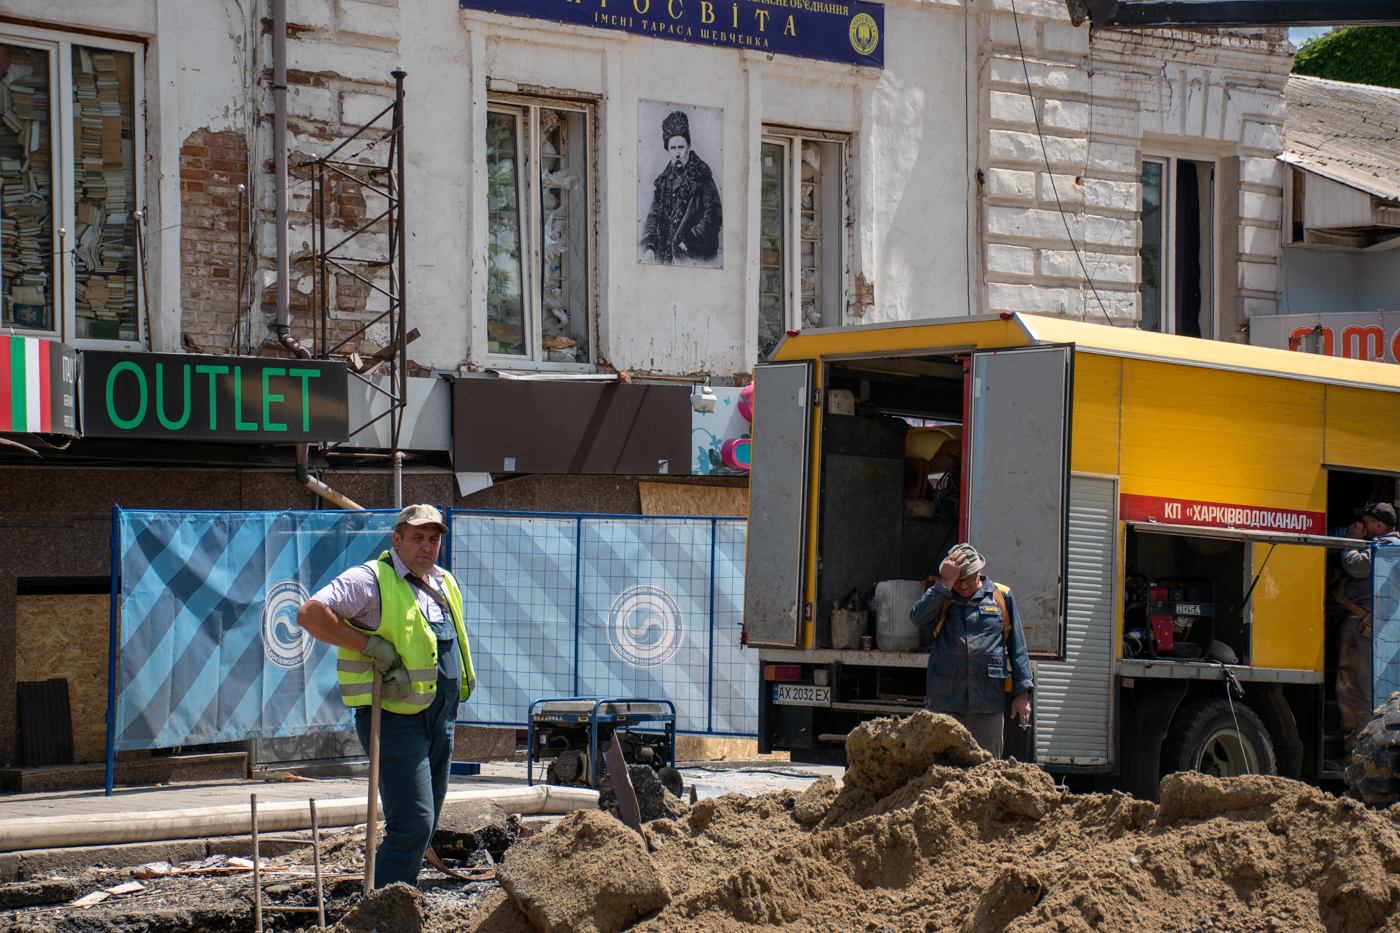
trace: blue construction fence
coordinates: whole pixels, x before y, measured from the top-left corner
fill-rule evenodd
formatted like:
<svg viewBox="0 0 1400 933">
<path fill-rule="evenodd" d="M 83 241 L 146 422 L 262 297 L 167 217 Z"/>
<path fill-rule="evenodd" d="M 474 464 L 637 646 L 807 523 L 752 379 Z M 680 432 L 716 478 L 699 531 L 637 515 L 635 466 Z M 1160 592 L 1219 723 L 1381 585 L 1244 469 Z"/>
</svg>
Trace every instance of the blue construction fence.
<svg viewBox="0 0 1400 933">
<path fill-rule="evenodd" d="M 374 559 L 390 546 L 396 511 L 175 512 L 115 510 L 113 520 L 113 596 L 108 759 L 117 752 L 350 730 L 353 726 L 350 712 L 339 699 L 334 648 L 311 638 L 295 622 L 301 604 L 346 568 Z"/>
<path fill-rule="evenodd" d="M 464 591 L 466 621 L 477 672 L 477 691 L 458 713 L 463 723 L 525 726 L 530 702 L 538 697 L 571 695 L 660 697 L 677 703 L 677 731 L 752 737 L 757 733 L 758 654 L 740 647 L 747 523 L 745 518 L 655 517 L 452 510 L 449 565 Z"/>
<path fill-rule="evenodd" d="M 683 731 L 737 735 L 756 734 L 757 654 L 739 649 L 746 520 L 724 518 L 681 518 L 466 512 L 454 511 L 443 557 L 462 583 L 468 631 L 477 673 L 477 693 L 458 709 L 459 721 L 497 726 L 523 726 L 530 701 L 541 696 L 597 694 L 660 697 L 676 701 Z M 349 730 L 353 719 L 338 697 L 334 650 L 295 625 L 299 605 L 344 570 L 390 548 L 395 511 L 178 512 L 113 510 L 112 604 L 108 736 L 109 766 L 117 752 Z"/>
<path fill-rule="evenodd" d="M 1373 661 L 1373 708 L 1385 703 L 1390 694 L 1400 690 L 1400 546 L 1380 544 L 1373 546 L 1372 575 L 1373 598 L 1372 639 Z"/>
</svg>

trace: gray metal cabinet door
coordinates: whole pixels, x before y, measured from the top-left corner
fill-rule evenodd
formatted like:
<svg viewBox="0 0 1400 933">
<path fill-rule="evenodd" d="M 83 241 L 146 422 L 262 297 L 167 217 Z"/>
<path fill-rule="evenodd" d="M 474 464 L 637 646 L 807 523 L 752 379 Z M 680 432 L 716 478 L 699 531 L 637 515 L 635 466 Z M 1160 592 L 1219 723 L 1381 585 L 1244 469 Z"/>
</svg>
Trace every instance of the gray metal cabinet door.
<svg viewBox="0 0 1400 933">
<path fill-rule="evenodd" d="M 1062 659 L 1066 514 L 1065 503 L 1068 477 L 1072 348 L 1060 345 L 977 352 L 972 355 L 972 373 L 968 478 L 968 540 L 987 558 L 987 576 L 1012 588 L 1032 658 Z"/>
<path fill-rule="evenodd" d="M 1080 767 L 1103 766 L 1111 763 L 1114 686 L 1114 610 L 1117 603 L 1115 545 L 1118 538 L 1117 481 L 1110 477 L 1075 475 L 1070 479 L 1068 548 L 1068 594 L 1065 661 L 1037 661 L 1034 702 L 1036 762 L 1042 765 Z"/>
<path fill-rule="evenodd" d="M 750 499 L 745 582 L 744 629 L 748 645 L 797 647 L 800 632 L 804 542 L 807 509 L 808 461 L 811 415 L 812 371 L 810 362 L 766 364 L 756 367 L 750 479 Z"/>
</svg>

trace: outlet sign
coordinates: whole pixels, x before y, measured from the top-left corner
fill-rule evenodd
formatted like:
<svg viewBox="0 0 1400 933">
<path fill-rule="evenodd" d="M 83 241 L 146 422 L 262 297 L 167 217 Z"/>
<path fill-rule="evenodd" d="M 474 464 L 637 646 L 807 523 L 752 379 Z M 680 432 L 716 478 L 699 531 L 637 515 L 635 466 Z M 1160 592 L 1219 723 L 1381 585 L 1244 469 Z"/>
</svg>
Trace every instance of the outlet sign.
<svg viewBox="0 0 1400 933">
<path fill-rule="evenodd" d="M 344 362 L 269 358 L 83 351 L 81 371 L 82 433 L 84 437 L 211 440 L 264 444 L 311 443 L 346 441 L 348 434 L 348 376 Z"/>
</svg>

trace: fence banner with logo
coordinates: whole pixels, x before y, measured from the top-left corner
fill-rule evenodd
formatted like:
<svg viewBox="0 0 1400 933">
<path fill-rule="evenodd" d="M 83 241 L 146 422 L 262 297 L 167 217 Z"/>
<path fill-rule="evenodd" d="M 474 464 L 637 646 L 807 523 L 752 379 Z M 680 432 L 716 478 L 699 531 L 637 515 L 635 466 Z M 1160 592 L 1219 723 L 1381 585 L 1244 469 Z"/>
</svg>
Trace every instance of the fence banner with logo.
<svg viewBox="0 0 1400 933">
<path fill-rule="evenodd" d="M 296 611 L 308 597 L 348 567 L 372 559 L 389 546 L 396 512 L 205 512 L 121 511 L 118 515 L 120 590 L 114 752 L 349 730 L 352 716 L 339 699 L 334 648 L 313 639 L 295 624 Z"/>
<path fill-rule="evenodd" d="M 459 720 L 486 725 L 525 725 L 531 700 L 554 696 L 664 697 L 676 702 L 679 731 L 734 735 L 757 734 L 758 653 L 741 649 L 740 640 L 747 521 L 741 518 L 605 516 L 452 511 L 451 567 L 464 591 L 465 624 L 472 642 L 478 689 L 459 711 Z"/>
<path fill-rule="evenodd" d="M 1373 551 L 1372 574 L 1373 597 L 1372 638 L 1373 662 L 1373 708 L 1385 703 L 1390 694 L 1400 690 L 1400 545 L 1376 545 Z"/>
</svg>

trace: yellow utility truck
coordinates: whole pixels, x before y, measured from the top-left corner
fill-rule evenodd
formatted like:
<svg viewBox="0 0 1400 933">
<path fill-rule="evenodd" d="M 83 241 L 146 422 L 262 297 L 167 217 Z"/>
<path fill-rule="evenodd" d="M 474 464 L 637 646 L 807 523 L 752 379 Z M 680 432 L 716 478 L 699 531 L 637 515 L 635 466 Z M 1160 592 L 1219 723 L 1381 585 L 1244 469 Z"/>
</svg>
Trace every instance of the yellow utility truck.
<svg viewBox="0 0 1400 933">
<path fill-rule="evenodd" d="M 1192 768 L 1218 774 L 1274 773 L 1314 780 L 1337 779 L 1343 739 L 1333 694 L 1336 659 L 1326 620 L 1340 549 L 1366 545 L 1340 537 L 1366 502 L 1395 500 L 1400 463 L 1400 367 L 1033 316 L 1005 315 L 799 332 L 788 336 L 756 372 L 744 635 L 760 656 L 759 750 L 789 750 L 798 761 L 841 761 L 845 734 L 862 720 L 922 708 L 928 657 L 908 619 L 909 604 L 952 544 L 967 539 L 986 556 L 988 576 L 1012 588 L 1036 672 L 1031 730 L 1007 724 L 1007 753 L 1093 785 L 1154 797 L 1161 773 Z M 1376 664 L 1378 690 L 1396 679 L 1395 658 Z"/>
</svg>

